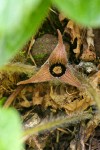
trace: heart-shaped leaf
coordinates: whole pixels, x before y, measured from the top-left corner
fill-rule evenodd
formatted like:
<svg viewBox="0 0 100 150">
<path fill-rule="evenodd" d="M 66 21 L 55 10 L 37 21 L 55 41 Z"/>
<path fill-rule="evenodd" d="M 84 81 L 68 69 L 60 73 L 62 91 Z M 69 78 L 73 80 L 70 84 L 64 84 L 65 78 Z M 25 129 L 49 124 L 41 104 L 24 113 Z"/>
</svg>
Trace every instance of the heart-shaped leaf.
<svg viewBox="0 0 100 150">
<path fill-rule="evenodd" d="M 53 4 L 57 6 L 65 15 L 71 19 L 76 21 L 76 22 L 86 26 L 94 26 L 92 27 L 100 26 L 100 0 L 86 0 L 88 1 L 80 0 L 62 0 L 64 1 L 60 0 L 52 0 Z"/>
<path fill-rule="evenodd" d="M 16 52 L 19 48 L 20 49 L 31 36 L 36 33 L 37 30 L 43 19 L 46 15 L 48 11 L 48 7 L 50 6 L 50 0 L 45 1 L 43 0 L 19 0 L 15 1 L 11 0 L 7 1 L 8 0 L 1 0 L 0 3 L 0 66 L 1 66 L 7 62 Z"/>
<path fill-rule="evenodd" d="M 21 150 L 22 146 L 21 136 L 22 136 L 21 126 L 21 122 L 19 118 L 19 116 L 15 110 L 11 109 L 4 109 L 0 108 L 0 150 Z"/>
</svg>

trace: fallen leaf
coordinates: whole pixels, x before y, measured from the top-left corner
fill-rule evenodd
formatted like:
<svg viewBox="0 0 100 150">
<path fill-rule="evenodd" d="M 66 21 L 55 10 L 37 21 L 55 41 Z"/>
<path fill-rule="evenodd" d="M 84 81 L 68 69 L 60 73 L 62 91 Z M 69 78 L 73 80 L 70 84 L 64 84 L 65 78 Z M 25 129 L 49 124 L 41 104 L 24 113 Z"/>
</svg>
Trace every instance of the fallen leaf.
<svg viewBox="0 0 100 150">
<path fill-rule="evenodd" d="M 97 88 L 100 83 L 100 70 L 94 74 L 90 77 L 90 79 L 93 84 L 93 86 Z M 99 90 L 99 89 L 98 88 L 98 90 Z"/>
<path fill-rule="evenodd" d="M 94 61 L 96 58 L 96 54 L 94 44 L 94 36 L 92 28 L 88 28 L 87 30 L 86 41 L 84 39 L 83 46 L 83 52 L 81 58 L 80 56 L 81 60 L 86 61 Z"/>
<path fill-rule="evenodd" d="M 70 20 L 67 25 L 64 32 L 68 33 L 71 37 L 71 43 L 73 44 L 76 38 L 77 42 L 77 47 L 74 49 L 73 50 L 76 55 L 76 58 L 79 56 L 82 43 L 82 33 L 80 33 L 84 30 L 83 29 L 82 27 L 77 25 L 72 21 Z"/>
<path fill-rule="evenodd" d="M 33 96 L 32 99 L 33 106 L 34 105 L 41 105 L 43 101 L 43 97 L 40 96 L 39 91 L 36 91 Z"/>
</svg>

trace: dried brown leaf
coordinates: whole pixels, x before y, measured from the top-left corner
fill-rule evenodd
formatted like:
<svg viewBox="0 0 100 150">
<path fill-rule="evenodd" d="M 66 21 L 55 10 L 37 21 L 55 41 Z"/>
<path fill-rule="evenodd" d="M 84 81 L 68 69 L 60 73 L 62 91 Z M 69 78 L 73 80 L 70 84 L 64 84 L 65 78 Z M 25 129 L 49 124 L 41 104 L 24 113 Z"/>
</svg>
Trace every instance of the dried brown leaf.
<svg viewBox="0 0 100 150">
<path fill-rule="evenodd" d="M 59 13 L 59 19 L 61 23 L 66 17 L 63 15 L 65 14 Z"/>
<path fill-rule="evenodd" d="M 73 45 L 75 38 L 77 41 L 77 47 L 73 50 L 76 55 L 76 59 L 78 57 L 80 53 L 80 49 L 82 44 L 82 34 L 81 36 L 82 32 L 81 34 L 83 28 L 82 27 L 77 25 L 72 21 L 70 20 L 67 25 L 65 29 L 65 33 L 66 31 L 69 35 L 70 33 L 71 39 L 71 41 Z"/>
<path fill-rule="evenodd" d="M 83 61 L 94 61 L 96 58 L 96 54 L 94 44 L 94 38 L 93 29 L 92 28 L 88 28 L 87 31 L 86 39 L 84 40 L 83 45 L 83 52 L 81 58 Z"/>
<path fill-rule="evenodd" d="M 33 96 L 32 99 L 33 106 L 34 105 L 41 105 L 43 101 L 43 97 L 40 96 L 39 91 L 36 91 Z"/>
<path fill-rule="evenodd" d="M 99 125 L 100 121 L 100 113 L 96 113 L 98 114 L 95 114 L 93 118 L 91 118 L 93 119 L 89 121 L 86 128 L 85 133 L 85 143 L 93 133 L 96 127 Z"/>
<path fill-rule="evenodd" d="M 27 108 L 31 106 L 31 104 L 27 101 L 22 101 L 21 103 L 20 101 L 20 106 L 25 107 Z"/>
<path fill-rule="evenodd" d="M 81 112 L 85 110 L 90 106 L 94 104 L 94 100 L 93 102 L 90 98 L 86 97 L 86 100 L 85 98 L 81 100 L 77 100 L 79 99 L 73 101 L 73 102 L 70 103 L 63 106 L 65 108 L 66 112 L 70 113 L 75 112 Z"/>
<path fill-rule="evenodd" d="M 95 87 L 97 88 L 100 83 L 100 70 L 94 74 L 90 77 L 90 79 L 94 86 Z"/>
</svg>

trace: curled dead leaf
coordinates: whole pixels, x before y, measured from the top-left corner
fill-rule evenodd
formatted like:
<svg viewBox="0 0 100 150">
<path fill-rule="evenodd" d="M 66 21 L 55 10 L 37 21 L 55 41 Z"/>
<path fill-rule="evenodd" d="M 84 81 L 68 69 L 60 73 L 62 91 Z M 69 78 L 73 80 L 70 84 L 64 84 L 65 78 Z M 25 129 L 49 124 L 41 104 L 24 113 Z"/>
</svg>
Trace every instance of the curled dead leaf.
<svg viewBox="0 0 100 150">
<path fill-rule="evenodd" d="M 36 94 L 35 92 L 32 98 L 32 101 L 33 105 L 41 105 L 43 101 L 43 97 L 40 96 L 39 91 L 36 91 Z"/>
<path fill-rule="evenodd" d="M 94 44 L 94 36 L 92 28 L 88 28 L 87 30 L 86 41 L 83 42 L 83 52 L 81 58 L 83 61 L 94 61 L 96 58 L 96 54 Z"/>
<path fill-rule="evenodd" d="M 100 70 L 94 74 L 90 77 L 90 79 L 93 84 L 93 86 L 97 88 L 100 83 Z M 99 90 L 99 89 L 98 88 L 98 90 Z"/>
<path fill-rule="evenodd" d="M 93 47 L 92 44 L 89 48 L 90 49 L 85 49 L 81 57 L 81 60 L 86 61 L 94 61 L 96 58 L 96 53 L 95 53 L 93 49 L 92 51 Z"/>
<path fill-rule="evenodd" d="M 70 19 L 66 27 L 64 32 L 68 33 L 71 37 L 71 41 L 73 45 L 74 42 L 76 38 L 77 42 L 77 47 L 74 49 L 73 50 L 76 55 L 76 58 L 79 56 L 82 43 L 82 34 L 83 28 L 80 26 L 77 25 L 72 21 Z"/>
</svg>

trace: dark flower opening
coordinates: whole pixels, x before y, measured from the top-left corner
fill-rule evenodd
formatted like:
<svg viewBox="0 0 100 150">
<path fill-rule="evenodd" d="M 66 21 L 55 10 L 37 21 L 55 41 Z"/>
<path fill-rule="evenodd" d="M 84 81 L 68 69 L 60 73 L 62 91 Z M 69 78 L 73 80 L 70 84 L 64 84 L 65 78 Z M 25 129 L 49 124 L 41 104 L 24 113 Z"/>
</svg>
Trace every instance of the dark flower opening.
<svg viewBox="0 0 100 150">
<path fill-rule="evenodd" d="M 52 64 L 49 69 L 52 76 L 56 77 L 60 77 L 64 74 L 65 74 L 66 69 L 65 65 L 64 65 L 60 63 L 55 63 L 57 64 Z"/>
</svg>

